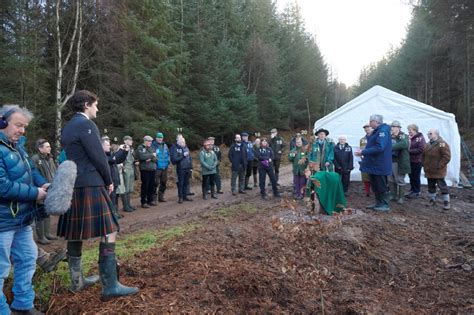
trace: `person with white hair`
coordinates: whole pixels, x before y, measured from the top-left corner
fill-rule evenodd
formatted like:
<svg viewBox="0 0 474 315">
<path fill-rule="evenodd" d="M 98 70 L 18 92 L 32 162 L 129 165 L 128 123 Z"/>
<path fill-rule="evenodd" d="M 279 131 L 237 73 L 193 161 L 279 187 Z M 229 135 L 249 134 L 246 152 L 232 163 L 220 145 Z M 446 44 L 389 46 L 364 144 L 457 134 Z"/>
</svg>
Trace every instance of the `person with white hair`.
<svg viewBox="0 0 474 315">
<path fill-rule="evenodd" d="M 443 210 L 450 210 L 450 200 L 449 189 L 446 183 L 445 178 L 447 171 L 447 165 L 451 158 L 450 146 L 440 137 L 438 130 L 431 128 L 428 132 L 429 143 L 425 146 L 422 157 L 425 174 L 428 181 L 428 191 L 430 200 L 427 206 L 436 206 L 436 185 L 440 189 L 443 202 Z"/>
<path fill-rule="evenodd" d="M 335 171 L 340 175 L 341 181 L 343 187 L 344 195 L 346 196 L 350 195 L 348 191 L 350 182 L 350 174 L 353 169 L 353 153 L 352 148 L 347 142 L 347 137 L 344 135 L 340 135 L 338 139 L 338 144 L 335 145 L 334 152 L 334 161 Z"/>
<path fill-rule="evenodd" d="M 34 308 L 35 293 L 31 282 L 36 269 L 36 261 L 38 254 L 38 249 L 33 238 L 33 231 L 31 226 L 37 213 L 36 202 L 42 201 L 46 197 L 49 184 L 36 168 L 34 164 L 30 159 L 24 147 L 25 139 L 24 134 L 33 116 L 28 110 L 17 105 L 4 105 L 0 110 L 0 184 L 2 188 L 0 192 L 0 314 L 8 314 L 12 312 L 32 314 L 42 314 Z M 13 301 L 9 307 L 3 290 L 4 281 L 9 277 L 12 265 L 14 269 L 13 276 Z"/>
<path fill-rule="evenodd" d="M 374 129 L 367 139 L 367 146 L 362 150 L 357 150 L 354 155 L 362 157 L 361 166 L 360 165 L 361 172 L 369 173 L 372 188 L 376 200 L 375 204 L 367 206 L 368 209 L 373 209 L 377 211 L 390 211 L 388 200 L 387 177 L 392 174 L 392 146 L 390 126 L 383 122 L 383 115 L 375 114 L 370 116 L 369 125 Z"/>
</svg>

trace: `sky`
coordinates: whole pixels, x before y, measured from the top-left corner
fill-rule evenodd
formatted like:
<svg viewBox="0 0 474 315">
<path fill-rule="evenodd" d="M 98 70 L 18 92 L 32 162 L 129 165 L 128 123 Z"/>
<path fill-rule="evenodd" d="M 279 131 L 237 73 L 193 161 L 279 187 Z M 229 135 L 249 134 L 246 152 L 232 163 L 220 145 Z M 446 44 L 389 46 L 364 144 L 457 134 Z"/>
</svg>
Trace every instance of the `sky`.
<svg viewBox="0 0 474 315">
<path fill-rule="evenodd" d="M 317 43 L 334 77 L 348 86 L 356 83 L 363 67 L 380 60 L 392 48 L 399 47 L 406 34 L 406 30 L 411 18 L 411 7 L 408 0 L 276 0 L 280 11 L 288 4 L 296 1 L 300 7 L 307 31 L 316 36 Z"/>
</svg>

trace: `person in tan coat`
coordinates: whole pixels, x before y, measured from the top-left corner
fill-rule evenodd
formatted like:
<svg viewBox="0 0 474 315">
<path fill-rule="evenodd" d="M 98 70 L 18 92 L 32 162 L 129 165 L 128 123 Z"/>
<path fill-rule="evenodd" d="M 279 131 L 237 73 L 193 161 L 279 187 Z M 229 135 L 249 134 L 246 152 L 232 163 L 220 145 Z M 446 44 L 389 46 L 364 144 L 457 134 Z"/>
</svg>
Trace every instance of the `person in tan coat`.
<svg viewBox="0 0 474 315">
<path fill-rule="evenodd" d="M 443 201 L 443 210 L 450 210 L 450 200 L 449 189 L 445 181 L 445 177 L 447 173 L 447 165 L 451 158 L 450 146 L 441 138 L 437 129 L 430 129 L 427 134 L 430 142 L 425 146 L 422 157 L 425 176 L 428 181 L 428 191 L 430 199 L 428 206 L 434 206 L 436 203 L 436 185 L 440 189 Z"/>
</svg>

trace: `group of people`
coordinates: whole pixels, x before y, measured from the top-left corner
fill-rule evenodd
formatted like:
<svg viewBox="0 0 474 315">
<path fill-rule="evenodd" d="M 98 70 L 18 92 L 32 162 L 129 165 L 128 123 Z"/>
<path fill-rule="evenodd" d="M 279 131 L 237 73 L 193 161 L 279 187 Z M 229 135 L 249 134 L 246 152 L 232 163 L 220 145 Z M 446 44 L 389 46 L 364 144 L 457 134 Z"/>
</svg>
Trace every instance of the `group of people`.
<svg viewBox="0 0 474 315">
<path fill-rule="evenodd" d="M 138 288 L 123 286 L 118 279 L 115 243 L 119 229 L 118 199 L 122 200 L 124 212 L 136 211 L 130 202 L 135 180 L 141 179 L 140 201 L 143 209 L 165 201 L 169 165 L 175 165 L 178 191 L 178 202 L 191 201 L 189 185 L 193 165 L 190 151 L 183 136 L 179 135 L 170 149 L 165 142 L 163 133 L 157 132 L 154 139 L 147 135 L 135 150 L 131 136 L 123 136 L 123 143 L 112 150 L 109 138 L 101 137 L 95 122 L 98 110 L 98 96 L 82 89 L 69 98 L 68 105 L 76 113 L 63 128 L 61 139 L 62 153 L 60 158 L 74 161 L 77 166 L 77 174 L 69 210 L 59 217 L 57 235 L 67 241 L 66 255 L 71 279 L 70 291 L 79 292 L 99 281 L 102 285 L 101 300 L 138 293 Z M 292 163 L 295 198 L 302 199 L 307 192 L 308 180 L 312 174 L 336 172 L 347 196 L 353 164 L 353 155 L 359 157 L 367 196 L 372 188 L 377 202 L 369 208 L 381 211 L 389 210 L 389 196 L 401 204 L 404 197 L 415 198 L 420 195 L 420 173 L 423 166 L 428 181 L 429 205 L 436 205 L 436 185 L 440 189 L 445 209 L 449 209 L 449 191 L 444 179 L 450 156 L 449 146 L 434 128 L 428 131 L 429 143 L 425 143 L 424 137 L 414 124 L 408 126 L 408 136 L 402 131 L 400 123 L 395 121 L 389 126 L 384 123 L 381 115 L 371 115 L 369 124 L 364 126 L 366 134 L 361 141 L 361 149 L 353 152 L 345 136 L 340 136 L 336 145 L 328 136 L 330 131 L 323 129 L 317 130 L 312 144 L 299 133 L 291 140 L 287 159 Z M 0 289 L 10 272 L 11 264 L 15 269 L 13 283 L 13 302 L 8 306 L 5 294 L 0 290 L 0 314 L 41 314 L 33 306 L 35 294 L 32 283 L 37 258 L 42 255 L 33 238 L 32 222 L 36 221 L 37 241 L 41 244 L 57 238 L 50 233 L 50 220 L 42 205 L 56 170 L 56 164 L 51 155 L 51 146 L 47 140 L 39 139 L 36 144 L 37 153 L 30 159 L 25 149 L 25 130 L 34 116 L 26 109 L 17 105 L 4 105 L 0 110 L 0 241 Z M 250 142 L 248 133 L 236 134 L 227 156 L 231 164 L 231 191 L 233 195 L 242 194 L 259 185 L 261 198 L 267 199 L 266 180 L 268 175 L 274 197 L 281 197 L 278 188 L 280 164 L 287 145 L 276 129 L 271 129 L 270 138 L 258 137 Z M 219 166 L 222 161 L 222 152 L 212 136 L 205 139 L 198 158 L 201 166 L 203 199 L 216 198 L 222 190 Z M 83 240 L 100 237 L 99 254 L 99 276 L 84 277 L 81 261 Z M 404 195 L 404 174 L 410 174 L 410 191 Z M 50 268 L 64 257 L 64 252 L 48 259 Z M 249 181 L 253 174 L 253 186 Z"/>
</svg>

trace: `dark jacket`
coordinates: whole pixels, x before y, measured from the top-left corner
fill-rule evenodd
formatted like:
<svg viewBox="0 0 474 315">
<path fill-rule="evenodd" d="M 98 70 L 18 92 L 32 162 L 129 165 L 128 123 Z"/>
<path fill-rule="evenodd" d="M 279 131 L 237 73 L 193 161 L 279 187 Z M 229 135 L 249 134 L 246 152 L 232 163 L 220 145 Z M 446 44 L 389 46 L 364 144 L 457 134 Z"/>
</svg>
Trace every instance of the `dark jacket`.
<svg viewBox="0 0 474 315">
<path fill-rule="evenodd" d="M 349 173 L 354 168 L 353 165 L 353 152 L 351 146 L 347 143 L 342 146 L 342 147 L 342 149 L 339 143 L 335 145 L 334 150 L 334 161 L 335 171 L 339 173 Z"/>
<path fill-rule="evenodd" d="M 253 146 L 252 142 L 248 141 L 247 142 L 243 141 L 242 140 L 242 144 L 244 144 L 246 146 L 247 150 L 247 159 L 248 163 L 252 163 L 252 162 L 254 158 Z"/>
<path fill-rule="evenodd" d="M 219 146 L 218 145 L 214 145 L 213 148 L 212 148 L 215 153 L 217 158 L 218 164 L 219 165 L 222 160 L 222 153 Z"/>
<path fill-rule="evenodd" d="M 152 146 L 148 147 L 143 144 L 140 144 L 137 148 L 136 152 L 139 162 L 139 169 L 143 171 L 155 171 L 157 166 L 156 165 L 157 158 L 156 157 L 153 153 L 155 153 L 155 150 L 151 147 Z"/>
<path fill-rule="evenodd" d="M 192 165 L 192 158 L 190 154 L 190 152 L 187 146 L 183 147 L 179 146 L 178 144 L 174 144 L 171 148 L 171 161 L 173 165 L 175 165 L 177 170 L 189 170 L 193 168 Z M 189 152 L 187 156 L 184 155 L 185 152 Z"/>
<path fill-rule="evenodd" d="M 411 163 L 421 163 L 422 161 L 422 157 L 424 149 L 426 145 L 426 142 L 424 137 L 422 133 L 420 132 L 419 132 L 410 138 L 410 144 L 409 148 L 410 160 Z"/>
<path fill-rule="evenodd" d="M 296 137 L 292 137 L 291 141 L 290 142 L 290 150 L 294 150 L 292 149 L 296 148 Z M 303 137 L 301 137 L 303 147 L 309 144 L 308 140 L 307 140 Z"/>
<path fill-rule="evenodd" d="M 57 167 L 55 162 L 51 154 L 46 155 L 46 154 L 39 153 L 32 156 L 31 160 L 34 162 L 36 167 L 43 177 L 50 183 L 51 183 L 54 177 Z"/>
<path fill-rule="evenodd" d="M 445 177 L 447 173 L 447 166 L 451 158 L 451 154 L 449 145 L 440 137 L 435 141 L 430 141 L 425 147 L 423 154 L 423 165 L 426 178 L 441 179 Z"/>
<path fill-rule="evenodd" d="M 61 139 L 61 146 L 64 148 L 67 158 L 75 162 L 77 166 L 77 176 L 75 184 L 75 188 L 84 187 L 109 186 L 112 182 L 110 171 L 106 156 L 101 143 L 99 130 L 94 122 L 82 114 L 76 113 L 63 129 Z"/>
<path fill-rule="evenodd" d="M 360 170 L 366 173 L 376 175 L 383 175 L 388 176 L 392 174 L 392 150 L 391 127 L 384 123 L 376 128 L 367 138 L 367 144 L 364 150 L 361 152 L 363 157 L 360 166 L 361 164 Z"/>
<path fill-rule="evenodd" d="M 269 144 L 269 145 L 272 150 L 274 154 L 274 160 L 280 160 L 286 145 L 283 138 L 279 136 L 275 136 L 274 138 L 270 139 Z"/>
<path fill-rule="evenodd" d="M 246 145 L 243 142 L 239 143 L 233 143 L 230 148 L 228 153 L 228 157 L 231 163 L 232 172 L 233 171 L 237 171 L 239 170 L 239 166 L 242 165 L 244 169 L 245 167 L 246 169 L 247 161 L 247 149 Z"/>
<path fill-rule="evenodd" d="M 116 152 L 106 152 L 106 154 L 111 173 L 111 176 L 113 181 L 114 187 L 118 187 L 121 184 L 119 171 L 117 165 L 122 163 L 126 160 L 128 152 L 124 150 L 120 149 Z"/>
<path fill-rule="evenodd" d="M 255 150 L 256 156 L 259 161 L 258 168 L 271 168 L 273 164 L 271 163 L 274 158 L 274 153 L 271 147 L 265 147 L 267 148 L 260 147 L 259 148 Z"/>
<path fill-rule="evenodd" d="M 45 184 L 46 182 L 29 158 L 23 146 L 25 139 L 23 136 L 16 145 L 10 143 L 3 132 L 0 132 L 0 232 L 17 229 L 31 224 L 35 216 L 36 200 L 38 193 L 38 188 Z"/>
</svg>

